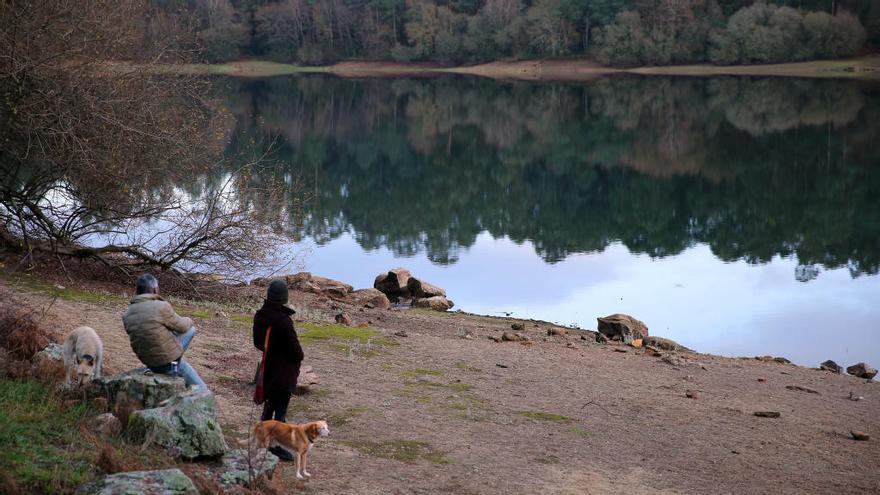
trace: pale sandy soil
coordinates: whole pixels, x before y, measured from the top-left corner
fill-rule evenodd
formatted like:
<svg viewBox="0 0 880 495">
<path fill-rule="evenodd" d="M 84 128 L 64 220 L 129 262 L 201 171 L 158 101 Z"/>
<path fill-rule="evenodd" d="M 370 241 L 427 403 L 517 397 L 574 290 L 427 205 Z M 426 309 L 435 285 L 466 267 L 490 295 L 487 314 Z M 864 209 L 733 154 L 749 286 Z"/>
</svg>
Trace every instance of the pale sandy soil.
<svg viewBox="0 0 880 495">
<path fill-rule="evenodd" d="M 305 344 L 306 364 L 312 365 L 323 381 L 313 394 L 293 399 L 291 421 L 329 419 L 332 435 L 320 441 L 311 455 L 311 482 L 294 482 L 291 464 L 284 464 L 272 483 L 284 492 L 351 494 L 418 493 L 492 494 L 547 493 L 555 494 L 656 493 L 880 493 L 880 415 L 880 384 L 787 364 L 680 352 L 681 364 L 671 365 L 634 348 L 595 343 L 590 332 L 571 332 L 566 336 L 546 337 L 547 323 L 524 322 L 532 345 L 488 340 L 508 328 L 513 320 L 410 310 L 364 310 L 344 306 L 356 323 L 369 322 L 389 344 L 347 353 L 337 340 Z M 256 421 L 248 384 L 258 359 L 247 322 L 229 320 L 210 311 L 195 318 L 200 332 L 187 356 L 217 395 L 224 430 L 231 444 L 243 443 Z M 48 311 L 47 322 L 61 334 L 83 323 L 94 327 L 105 341 L 107 371 L 118 372 L 138 365 L 120 323 L 126 299 L 117 297 L 101 302 L 57 299 Z M 337 309 L 313 296 L 293 292 L 293 305 L 300 310 L 298 317 L 313 321 L 330 321 Z M 20 287 L 16 289 L 35 305 L 47 305 L 52 298 Z M 848 436 L 851 428 L 871 434 L 872 440 L 858 443 Z M 755 418 L 754 411 L 780 411 L 780 419 Z M 207 310 L 193 305 L 176 303 L 182 313 Z M 790 385 L 810 388 L 818 394 L 785 388 Z M 686 390 L 697 391 L 697 399 L 685 398 Z M 865 400 L 849 401 L 850 392 Z M 405 329 L 407 338 L 392 335 Z M 460 338 L 467 331 L 473 339 Z"/>
<path fill-rule="evenodd" d="M 442 74 L 463 74 L 499 79 L 565 81 L 588 80 L 607 75 L 624 73 L 646 75 L 701 76 L 718 76 L 723 75 L 840 78 L 849 78 L 869 80 L 880 80 L 880 55 L 871 55 L 851 59 L 829 60 L 782 64 L 731 66 L 695 65 L 625 68 L 607 67 L 586 59 L 506 61 L 475 65 L 450 67 L 427 63 L 405 63 L 366 61 L 345 61 L 326 66 L 311 67 L 256 60 L 248 60 L 209 65 L 197 65 L 175 66 L 168 70 L 244 77 L 262 77 L 306 73 L 322 73 L 333 74 L 343 77 L 427 77 Z"/>
</svg>

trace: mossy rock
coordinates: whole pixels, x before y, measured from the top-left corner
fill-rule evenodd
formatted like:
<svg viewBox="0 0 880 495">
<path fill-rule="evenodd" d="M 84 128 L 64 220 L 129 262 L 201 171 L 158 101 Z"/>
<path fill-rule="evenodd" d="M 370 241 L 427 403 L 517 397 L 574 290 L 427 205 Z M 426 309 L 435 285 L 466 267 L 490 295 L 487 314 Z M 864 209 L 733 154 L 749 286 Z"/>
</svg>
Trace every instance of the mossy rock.
<svg viewBox="0 0 880 495">
<path fill-rule="evenodd" d="M 129 416 L 128 430 L 135 440 L 146 442 L 164 447 L 174 456 L 189 459 L 200 457 L 212 457 L 224 454 L 228 449 L 217 416 L 216 400 L 211 392 L 206 390 L 193 390 L 184 394 L 173 397 L 162 407 L 135 411 Z"/>
<path fill-rule="evenodd" d="M 79 487 L 76 491 L 76 495 L 133 495 L 137 494 L 152 495 L 198 495 L 199 493 L 192 481 L 181 470 L 172 469 L 149 471 L 137 471 L 114 474 L 86 484 Z"/>
</svg>

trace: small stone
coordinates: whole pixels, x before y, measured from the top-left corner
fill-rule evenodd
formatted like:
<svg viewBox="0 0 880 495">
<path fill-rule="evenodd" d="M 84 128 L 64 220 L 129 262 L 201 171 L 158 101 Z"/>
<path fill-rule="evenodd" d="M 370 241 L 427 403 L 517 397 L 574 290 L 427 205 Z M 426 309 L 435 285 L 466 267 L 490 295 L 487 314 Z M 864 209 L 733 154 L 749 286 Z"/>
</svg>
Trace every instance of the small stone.
<svg viewBox="0 0 880 495">
<path fill-rule="evenodd" d="M 567 348 L 571 348 L 573 349 L 577 347 L 574 343 L 570 342 L 567 343 Z"/>
<path fill-rule="evenodd" d="M 597 343 L 604 344 L 608 342 L 608 338 L 604 335 L 601 333 L 596 333 L 595 339 Z"/>
<path fill-rule="evenodd" d="M 643 348 L 645 349 L 645 355 L 653 357 L 658 357 L 662 356 L 662 352 L 661 354 L 657 349 L 648 346 L 648 347 Z"/>
<path fill-rule="evenodd" d="M 613 351 L 621 353 L 627 353 L 628 351 L 626 349 L 620 348 L 614 348 Z"/>
<path fill-rule="evenodd" d="M 860 441 L 866 441 L 870 440 L 870 436 L 864 432 L 852 430 L 850 433 L 855 440 Z"/>
<path fill-rule="evenodd" d="M 687 398 L 695 399 L 699 399 L 699 395 L 697 391 L 691 390 L 686 390 L 685 394 Z"/>
<path fill-rule="evenodd" d="M 511 329 L 515 331 L 520 331 L 524 330 L 524 326 L 523 324 L 519 322 L 516 322 L 511 324 Z"/>
<path fill-rule="evenodd" d="M 393 335 L 400 337 L 408 337 L 408 335 L 406 331 L 404 330 L 400 330 L 396 332 L 395 331 Z"/>
<path fill-rule="evenodd" d="M 788 385 L 787 384 L 786 389 L 805 392 L 815 394 L 819 394 L 819 392 L 813 389 L 808 388 L 795 385 Z"/>
<path fill-rule="evenodd" d="M 758 417 L 771 418 L 778 418 L 781 416 L 780 412 L 772 411 L 756 411 L 755 413 L 754 411 L 754 416 Z"/>
<path fill-rule="evenodd" d="M 757 381 L 760 382 L 766 382 L 766 379 L 764 378 L 757 378 Z"/>
<path fill-rule="evenodd" d="M 336 323 L 341 325 L 348 326 L 352 326 L 352 321 L 350 317 L 350 316 L 345 313 L 339 313 L 335 315 L 335 319 Z"/>
<path fill-rule="evenodd" d="M 501 368 L 509 368 L 509 366 L 504 364 L 498 363 L 497 362 L 495 366 Z"/>
<path fill-rule="evenodd" d="M 792 363 L 787 359 L 783 357 L 774 357 L 773 360 L 774 361 L 778 363 L 784 364 L 788 364 Z"/>
<path fill-rule="evenodd" d="M 828 360 L 820 364 L 820 369 L 833 372 L 838 374 L 842 373 L 842 367 L 832 360 Z"/>
<path fill-rule="evenodd" d="M 679 366 L 681 365 L 681 361 L 678 357 L 670 355 L 664 355 L 661 359 L 662 359 L 662 361 L 673 366 Z"/>
<path fill-rule="evenodd" d="M 873 379 L 877 374 L 877 370 L 864 362 L 861 362 L 854 365 L 847 367 L 847 373 L 854 376 L 861 378 L 869 379 Z"/>
<path fill-rule="evenodd" d="M 229 319 L 228 315 L 224 312 L 219 310 L 215 312 L 215 317 L 223 319 Z"/>
<path fill-rule="evenodd" d="M 502 342 L 502 341 L 501 337 L 495 336 L 488 336 L 488 339 L 492 340 L 495 342 Z"/>
<path fill-rule="evenodd" d="M 567 331 L 565 329 L 557 328 L 551 328 L 547 330 L 547 335 L 550 336 L 563 336 L 567 335 Z"/>
<path fill-rule="evenodd" d="M 117 436 L 121 431 L 121 423 L 117 417 L 111 413 L 104 413 L 93 418 L 90 422 L 91 429 L 100 435 L 105 438 L 109 438 Z"/>
<path fill-rule="evenodd" d="M 501 337 L 501 340 L 514 342 L 523 341 L 522 335 L 504 331 Z"/>
</svg>

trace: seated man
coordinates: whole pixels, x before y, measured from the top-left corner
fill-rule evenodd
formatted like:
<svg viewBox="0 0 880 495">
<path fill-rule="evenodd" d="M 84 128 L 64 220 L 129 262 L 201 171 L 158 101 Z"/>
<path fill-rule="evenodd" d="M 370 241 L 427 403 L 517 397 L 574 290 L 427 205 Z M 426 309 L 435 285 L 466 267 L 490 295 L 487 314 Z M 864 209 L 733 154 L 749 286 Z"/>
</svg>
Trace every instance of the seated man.
<svg viewBox="0 0 880 495">
<path fill-rule="evenodd" d="M 129 308 L 123 316 L 125 330 L 129 336 L 132 349 L 142 363 L 155 373 L 175 374 L 175 366 L 188 386 L 193 385 L 206 389 L 206 384 L 182 356 L 188 347 L 196 332 L 191 319 L 179 316 L 173 309 L 171 305 L 160 297 L 157 279 L 151 275 L 145 274 L 138 278 L 135 297 L 131 299 Z"/>
</svg>

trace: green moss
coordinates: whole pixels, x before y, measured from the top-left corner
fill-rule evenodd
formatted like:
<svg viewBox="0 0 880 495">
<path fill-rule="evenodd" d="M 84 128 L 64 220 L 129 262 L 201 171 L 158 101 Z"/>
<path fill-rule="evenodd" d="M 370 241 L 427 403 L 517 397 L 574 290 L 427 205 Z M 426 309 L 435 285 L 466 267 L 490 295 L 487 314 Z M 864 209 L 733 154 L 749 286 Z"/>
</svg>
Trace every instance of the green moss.
<svg viewBox="0 0 880 495">
<path fill-rule="evenodd" d="M 367 412 L 370 408 L 362 407 L 351 407 L 326 415 L 325 419 L 331 427 L 337 427 L 342 426 L 348 423 L 356 417 L 363 413 Z"/>
<path fill-rule="evenodd" d="M 93 478 L 94 447 L 79 431 L 79 426 L 87 417 L 89 412 L 87 404 L 79 403 L 69 408 L 65 408 L 58 397 L 47 387 L 36 382 L 24 381 L 0 380 L 0 471 L 11 477 L 27 492 L 51 493 L 72 491 L 75 487 Z"/>
<path fill-rule="evenodd" d="M 298 334 L 300 341 L 304 343 L 313 343 L 332 340 L 346 340 L 364 343 L 369 342 L 378 345 L 391 345 L 389 340 L 385 338 L 378 332 L 370 328 L 349 327 L 340 325 L 330 324 L 303 323 L 299 325 Z"/>
<path fill-rule="evenodd" d="M 419 387 L 438 388 L 447 389 L 456 392 L 465 392 L 470 390 L 474 387 L 469 384 L 461 382 L 443 383 L 422 379 L 421 380 L 406 382 L 405 386 Z"/>
<path fill-rule="evenodd" d="M 450 408 L 455 410 L 464 411 L 468 409 L 468 405 L 466 403 L 460 402 L 453 402 L 449 404 Z"/>
<path fill-rule="evenodd" d="M 559 458 L 553 455 L 546 455 L 544 456 L 540 456 L 534 459 L 537 462 L 541 464 L 559 464 L 560 460 Z"/>
<path fill-rule="evenodd" d="M 195 317 L 205 319 L 213 319 L 213 315 L 209 311 L 205 310 L 183 309 L 179 309 L 178 314 L 188 317 Z"/>
<path fill-rule="evenodd" d="M 588 436 L 592 434 L 592 433 L 578 426 L 572 426 L 571 429 L 572 432 L 580 436 Z"/>
<path fill-rule="evenodd" d="M 413 463 L 421 459 L 426 460 L 435 464 L 447 464 L 450 462 L 444 458 L 443 454 L 433 450 L 428 443 L 410 440 L 395 440 L 384 442 L 376 442 L 361 440 L 348 440 L 343 443 L 365 454 L 408 463 Z"/>
<path fill-rule="evenodd" d="M 253 321 L 253 315 L 232 314 L 229 319 L 234 322 L 243 324 L 252 325 Z"/>
<path fill-rule="evenodd" d="M 401 374 L 406 378 L 416 378 L 427 375 L 432 376 L 442 376 L 444 373 L 440 370 L 417 368 L 416 369 L 408 370 L 402 372 Z"/>
<path fill-rule="evenodd" d="M 537 411 L 517 411 L 516 414 L 529 418 L 543 421 L 562 422 L 573 421 L 573 419 L 559 414 Z"/>
<path fill-rule="evenodd" d="M 455 365 L 458 369 L 466 371 L 475 372 L 482 372 L 482 369 L 474 367 L 471 366 L 464 362 L 457 362 Z"/>
<path fill-rule="evenodd" d="M 64 300 L 97 303 L 106 303 L 110 302 L 114 303 L 127 302 L 129 298 L 88 291 L 56 285 L 36 278 L 29 274 L 14 276 L 8 279 L 11 285 L 16 285 L 28 291 L 44 294 Z"/>
</svg>

